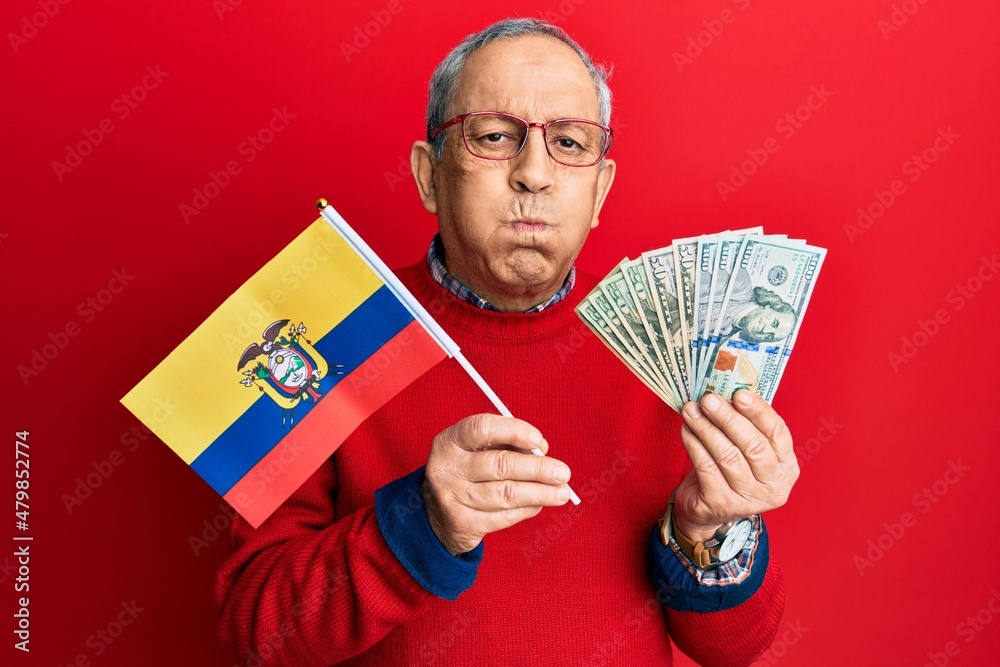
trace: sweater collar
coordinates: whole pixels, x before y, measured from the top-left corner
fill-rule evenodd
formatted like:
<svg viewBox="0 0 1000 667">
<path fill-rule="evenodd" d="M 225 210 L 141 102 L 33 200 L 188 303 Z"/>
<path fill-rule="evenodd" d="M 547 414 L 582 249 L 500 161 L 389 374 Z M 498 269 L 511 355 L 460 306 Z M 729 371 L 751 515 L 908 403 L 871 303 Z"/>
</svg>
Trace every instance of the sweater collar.
<svg viewBox="0 0 1000 667">
<path fill-rule="evenodd" d="M 449 333 L 459 329 L 480 337 L 510 339 L 538 337 L 568 327 L 579 327 L 581 335 L 586 335 L 586 327 L 573 310 L 579 303 L 598 283 L 600 279 L 585 272 L 578 272 L 576 276 L 576 287 L 561 300 L 540 312 L 507 312 L 484 309 L 459 297 L 437 282 L 429 270 L 426 262 L 421 262 L 399 271 L 398 276 L 428 311 Z"/>
<path fill-rule="evenodd" d="M 429 246 L 426 258 L 426 263 L 430 274 L 438 284 L 462 300 L 485 310 L 500 311 L 498 309 L 450 274 L 444 264 L 445 251 L 439 234 L 435 234 Z M 576 268 L 573 264 L 560 289 L 549 299 L 528 309 L 523 312 L 530 313 L 541 312 L 564 299 L 574 287 L 576 279 Z"/>
</svg>

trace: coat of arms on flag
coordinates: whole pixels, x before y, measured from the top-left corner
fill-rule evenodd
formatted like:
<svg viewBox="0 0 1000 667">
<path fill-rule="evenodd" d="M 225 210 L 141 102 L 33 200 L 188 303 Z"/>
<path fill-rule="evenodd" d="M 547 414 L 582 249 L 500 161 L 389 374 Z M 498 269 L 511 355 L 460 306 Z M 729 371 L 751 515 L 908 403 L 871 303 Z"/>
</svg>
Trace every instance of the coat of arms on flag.
<svg viewBox="0 0 1000 667">
<path fill-rule="evenodd" d="M 265 393 L 282 409 L 282 425 L 291 426 L 294 422 L 294 409 L 300 402 L 310 400 L 317 401 L 322 397 L 318 392 L 322 380 L 329 372 L 329 365 L 305 336 L 307 329 L 301 321 L 297 327 L 293 323 L 285 333 L 284 327 L 290 323 L 288 318 L 273 323 L 264 330 L 262 343 L 251 343 L 240 357 L 237 369 L 242 372 L 243 378 L 240 382 L 247 387 L 256 387 L 260 392 Z M 344 375 L 342 370 L 334 370 L 335 374 Z M 337 364 L 334 368 L 341 369 L 343 365 Z"/>
</svg>

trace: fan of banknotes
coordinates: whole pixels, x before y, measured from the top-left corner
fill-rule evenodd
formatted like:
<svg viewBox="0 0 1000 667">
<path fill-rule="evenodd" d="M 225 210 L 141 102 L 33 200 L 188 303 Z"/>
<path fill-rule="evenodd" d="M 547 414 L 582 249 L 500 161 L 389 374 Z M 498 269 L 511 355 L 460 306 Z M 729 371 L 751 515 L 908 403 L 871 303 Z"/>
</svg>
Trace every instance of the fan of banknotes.
<svg viewBox="0 0 1000 667">
<path fill-rule="evenodd" d="M 687 402 L 712 392 L 728 399 L 740 388 L 751 389 L 770 403 L 794 345 L 826 250 L 780 235 L 764 235 L 760 227 L 672 241 L 672 245 L 643 253 L 639 259 L 622 261 L 575 309 L 580 318 L 649 388 L 677 411 Z"/>
</svg>

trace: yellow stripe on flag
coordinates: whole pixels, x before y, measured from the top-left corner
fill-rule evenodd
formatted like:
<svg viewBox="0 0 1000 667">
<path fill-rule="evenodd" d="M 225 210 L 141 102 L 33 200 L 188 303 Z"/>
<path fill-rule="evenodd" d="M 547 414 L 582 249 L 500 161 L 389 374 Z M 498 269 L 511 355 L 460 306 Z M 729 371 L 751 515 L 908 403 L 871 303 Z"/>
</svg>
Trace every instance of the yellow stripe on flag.
<svg viewBox="0 0 1000 667">
<path fill-rule="evenodd" d="M 261 332 L 273 322 L 287 318 L 297 326 L 301 321 L 307 328 L 306 339 L 319 340 L 384 284 L 362 259 L 323 218 L 318 219 L 233 294 L 138 385 L 123 398 L 122 403 L 189 464 L 262 395 L 256 388 L 243 386 L 237 365 L 247 345 L 263 342 Z"/>
</svg>

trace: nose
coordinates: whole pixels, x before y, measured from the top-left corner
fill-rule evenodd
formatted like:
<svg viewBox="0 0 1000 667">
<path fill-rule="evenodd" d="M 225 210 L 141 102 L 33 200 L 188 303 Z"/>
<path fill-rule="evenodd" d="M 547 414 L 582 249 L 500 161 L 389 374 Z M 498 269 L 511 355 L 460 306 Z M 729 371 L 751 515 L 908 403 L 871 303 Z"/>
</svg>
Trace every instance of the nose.
<svg viewBox="0 0 1000 667">
<path fill-rule="evenodd" d="M 545 140 L 543 128 L 539 124 L 529 126 L 525 139 L 525 143 L 518 155 L 511 159 L 510 183 L 511 187 L 520 192 L 529 192 L 534 193 L 543 192 L 551 188 L 554 182 L 554 175 L 557 164 L 550 156 L 545 146 Z M 531 131 L 537 128 L 537 132 Z"/>
</svg>

